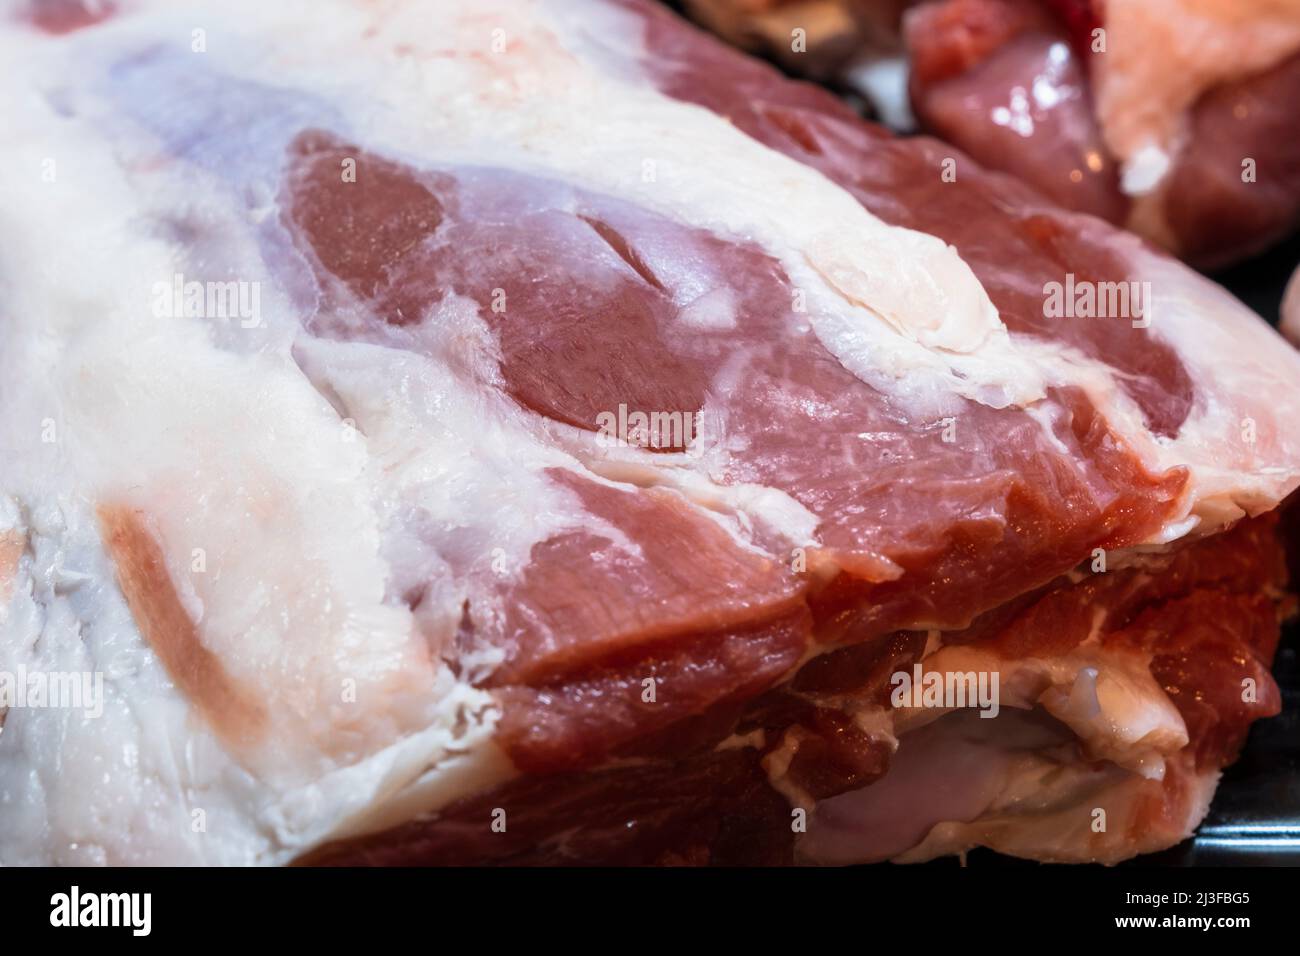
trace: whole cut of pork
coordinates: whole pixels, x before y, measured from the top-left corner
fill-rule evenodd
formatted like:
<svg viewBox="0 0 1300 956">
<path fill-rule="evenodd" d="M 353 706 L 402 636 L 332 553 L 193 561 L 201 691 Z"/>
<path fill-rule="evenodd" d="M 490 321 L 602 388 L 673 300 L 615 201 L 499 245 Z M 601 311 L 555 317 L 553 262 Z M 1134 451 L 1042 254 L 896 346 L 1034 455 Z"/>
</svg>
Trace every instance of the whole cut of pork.
<svg viewBox="0 0 1300 956">
<path fill-rule="evenodd" d="M 72 2 L 9 4 L 0 27 L 0 112 L 8 148 L 0 199 L 0 856 L 3 864 L 564 863 L 827 863 L 926 859 L 979 846 L 1041 860 L 1110 862 L 1171 845 L 1194 830 L 1252 722 L 1280 710 L 1269 667 L 1290 601 L 1276 511 L 1300 479 L 1300 356 L 1229 294 L 1127 233 L 1058 206 L 934 139 L 895 139 L 820 89 L 790 81 L 647 2 Z"/>
</svg>

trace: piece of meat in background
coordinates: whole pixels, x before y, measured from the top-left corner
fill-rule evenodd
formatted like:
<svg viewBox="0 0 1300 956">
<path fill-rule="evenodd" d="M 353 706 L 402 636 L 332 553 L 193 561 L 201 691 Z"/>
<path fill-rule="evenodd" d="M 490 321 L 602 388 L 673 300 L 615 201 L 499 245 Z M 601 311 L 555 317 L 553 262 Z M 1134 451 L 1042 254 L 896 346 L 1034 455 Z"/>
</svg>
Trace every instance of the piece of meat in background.
<svg viewBox="0 0 1300 956">
<path fill-rule="evenodd" d="M 1300 0 L 809 0 L 684 0 L 691 15 L 730 41 L 770 56 L 791 72 L 857 92 L 883 121 L 904 132 L 917 125 L 961 148 L 983 164 L 1016 175 L 1066 207 L 1091 213 L 1137 232 L 1201 268 L 1215 269 L 1259 253 L 1292 231 L 1300 214 L 1300 116 L 1292 106 L 1300 92 Z"/>
</svg>

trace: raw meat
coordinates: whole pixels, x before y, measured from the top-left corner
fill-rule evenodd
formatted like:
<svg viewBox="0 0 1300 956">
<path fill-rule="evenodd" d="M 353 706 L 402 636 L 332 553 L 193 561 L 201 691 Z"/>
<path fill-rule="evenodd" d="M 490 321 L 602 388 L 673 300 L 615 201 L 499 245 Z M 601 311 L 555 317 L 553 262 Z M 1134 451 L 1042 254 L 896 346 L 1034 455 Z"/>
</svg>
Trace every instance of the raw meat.
<svg viewBox="0 0 1300 956">
<path fill-rule="evenodd" d="M 1212 268 L 1258 252 L 1288 233 L 1300 219 L 1300 131 L 1292 104 L 1300 93 L 1300 3 L 1295 0 L 1095 0 L 933 0 L 908 13 L 906 32 L 916 68 L 912 78 L 913 105 L 927 127 L 985 162 L 1021 176 L 1059 202 L 1127 226 L 1195 264 Z M 972 23 L 999 25 L 996 38 L 973 51 L 968 32 Z M 1047 8 L 1061 15 L 1055 19 L 1041 15 Z"/>
<path fill-rule="evenodd" d="M 1060 204 L 1124 225 L 1197 265 L 1214 268 L 1258 252 L 1288 233 L 1300 219 L 1300 131 L 1292 105 L 1300 91 L 1300 3 L 1291 0 L 760 0 L 689 0 L 687 7 L 703 23 L 739 45 L 760 49 L 790 71 L 858 89 L 892 127 L 907 130 L 917 123 L 991 167 L 1015 174 Z M 904 108 L 898 91 L 910 86 L 910 111 Z"/>
<path fill-rule="evenodd" d="M 1059 207 L 932 139 L 897 140 L 817 89 L 789 82 L 646 2 L 216 3 L 178 9 L 160 0 L 82 10 L 66 3 L 13 6 L 0 32 L 13 175 L 0 184 L 0 324 L 0 672 L 99 675 L 103 688 L 87 708 L 8 703 L 0 736 L 0 860 L 6 863 L 815 862 L 927 857 L 981 844 L 1036 858 L 1116 860 L 1175 842 L 1195 826 L 1250 723 L 1279 709 L 1268 667 L 1289 601 L 1274 511 L 1300 481 L 1299 357 L 1231 296 L 1127 235 Z M 893 701 L 897 675 L 969 672 L 1000 680 L 1001 717 Z M 1050 306 L 1052 285 L 1082 290 L 1066 317 Z M 965 790 L 961 799 L 902 800 L 933 785 Z M 936 785 L 981 754 L 979 774 Z"/>
</svg>

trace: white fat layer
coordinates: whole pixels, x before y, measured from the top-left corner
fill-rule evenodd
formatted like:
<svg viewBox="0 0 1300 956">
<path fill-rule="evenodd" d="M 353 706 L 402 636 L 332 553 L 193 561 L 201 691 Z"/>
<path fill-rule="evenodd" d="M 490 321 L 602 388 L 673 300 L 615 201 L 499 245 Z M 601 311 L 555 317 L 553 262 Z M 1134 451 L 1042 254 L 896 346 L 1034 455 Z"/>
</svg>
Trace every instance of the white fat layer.
<svg viewBox="0 0 1300 956">
<path fill-rule="evenodd" d="M 1011 340 L 980 283 L 952 247 L 930 235 L 886 225 L 821 174 L 752 140 L 714 113 L 666 97 L 630 69 L 623 56 L 640 41 L 636 19 L 596 5 L 500 0 L 467 8 L 457 4 L 332 5 L 326 17 L 317 3 L 256 4 L 250 1 L 221 6 L 222 65 L 250 82 L 304 91 L 329 105 L 341 124 L 372 152 L 418 157 L 421 164 L 477 164 L 490 155 L 493 164 L 564 180 L 614 195 L 687 224 L 758 243 L 780 259 L 805 300 L 812 324 L 825 345 L 855 373 L 932 408 L 952 393 L 999 405 L 1037 400 L 1044 390 L 1041 370 Z M 148 17 L 109 27 L 126 44 L 189 37 L 193 12 L 179 16 L 158 8 Z M 295 36 L 292 56 L 268 55 L 267 38 Z"/>
<path fill-rule="evenodd" d="M 559 533 L 581 527 L 608 539 L 611 547 L 636 555 L 640 548 L 616 528 L 587 514 L 573 495 L 546 477 L 546 469 L 582 470 L 575 459 L 541 440 L 542 419 L 527 413 L 486 380 L 500 375 L 488 332 L 471 301 L 453 298 L 436 307 L 417 330 L 425 346 L 415 351 L 359 342 L 303 338 L 295 345 L 295 355 L 312 382 L 339 401 L 364 442 L 377 487 L 375 504 L 385 536 L 383 551 L 391 562 L 389 590 L 397 596 L 419 592 L 417 615 L 422 635 L 437 649 L 451 645 L 466 600 L 471 598 L 480 624 L 505 613 L 491 587 L 471 589 L 471 580 L 515 579 L 526 565 L 533 546 Z M 471 678 L 496 661 L 471 661 L 459 660 Z"/>
<path fill-rule="evenodd" d="M 920 844 L 892 859 L 899 863 L 921 862 L 961 853 L 980 845 L 1004 854 L 1043 862 L 1116 864 L 1137 854 L 1161 851 L 1191 836 L 1206 815 L 1221 775 L 1217 770 L 1198 770 L 1186 758 L 1174 768 L 1184 789 L 1180 794 L 1175 785 L 1160 794 L 1161 782 L 1075 764 L 1063 768 L 1053 761 L 1040 761 L 1007 774 L 999 799 L 985 813 L 968 822 L 947 821 L 935 825 Z M 1166 798 L 1170 813 L 1153 819 L 1151 807 Z M 1098 808 L 1105 811 L 1106 831 L 1096 828 Z"/>
<path fill-rule="evenodd" d="M 951 714 L 903 738 L 887 775 L 872 785 L 820 802 L 796 845 L 797 858 L 806 863 L 838 865 L 892 859 L 898 862 L 918 862 L 985 846 L 1007 854 L 1045 861 L 1114 863 L 1138 853 L 1162 849 L 1189 835 L 1206 813 L 1219 773 L 1196 771 L 1185 754 L 1171 760 L 1169 771 L 1178 781 L 1153 780 L 1111 764 L 1081 759 L 1065 735 L 1025 714 L 1009 710 L 991 721 L 969 712 Z M 1151 813 L 1165 791 L 1186 796 L 1169 804 L 1170 817 Z M 1105 829 L 1096 828 L 1096 808 L 1105 809 Z"/>
<path fill-rule="evenodd" d="M 1190 474 L 1181 509 L 1151 541 L 1161 544 L 1188 533 L 1208 534 L 1245 515 L 1257 515 L 1273 508 L 1300 483 L 1300 412 L 1295 385 L 1300 379 L 1300 354 L 1285 346 L 1274 331 L 1221 287 L 1142 245 L 1136 238 L 1125 237 L 1135 274 L 1151 284 L 1151 332 L 1176 350 L 1196 390 L 1194 406 L 1174 439 L 1157 437 L 1116 417 L 1120 431 L 1154 473 L 1183 466 Z"/>
<path fill-rule="evenodd" d="M 389 569 L 380 550 L 385 487 L 365 444 L 304 376 L 290 353 L 298 319 L 260 260 L 249 225 L 214 188 L 124 165 L 88 121 L 72 123 L 29 87 L 23 70 L 46 74 L 59 60 L 55 49 L 7 29 L 0 33 L 0 60 L 15 94 L 2 107 L 16 174 L 0 185 L 0 286 L 4 291 L 0 441 L 6 508 L 26 517 L 25 558 L 0 625 L 0 670 L 84 674 L 103 678 L 102 714 L 33 705 L 9 710 L 0 738 L 0 863 L 282 863 L 346 825 L 380 815 L 413 784 L 437 796 L 421 779 L 440 764 L 461 782 L 489 783 L 503 774 L 502 761 L 488 745 L 497 712 L 489 695 L 460 682 L 433 656 L 406 606 L 387 595 Z M 232 754 L 197 717 L 136 628 L 102 543 L 94 508 L 107 501 L 141 508 L 164 550 L 169 576 L 208 650 L 269 715 L 259 744 Z M 261 325 L 159 316 L 152 310 L 154 282 L 167 282 L 186 265 L 183 243 L 137 224 L 141 213 L 162 208 L 194 214 L 231 274 L 261 286 Z"/>
<path fill-rule="evenodd" d="M 1181 467 L 1189 476 L 1177 508 L 1141 547 L 1168 544 L 1182 537 L 1211 535 L 1241 517 L 1270 511 L 1300 484 L 1300 401 L 1293 384 L 1300 379 L 1300 353 L 1286 347 L 1269 325 L 1221 287 L 1165 255 L 1153 251 L 1135 236 L 1108 231 L 1107 245 L 1129 262 L 1132 281 L 1143 283 L 1144 315 L 1132 321 L 1147 325 L 1146 333 L 1173 349 L 1183 366 L 1194 393 L 1190 412 L 1173 437 L 1154 434 L 1141 409 L 1121 387 L 1119 376 L 1108 366 L 1053 343 L 1039 344 L 1039 362 L 1053 382 L 1080 387 L 1149 472 L 1157 474 Z M 1070 216 L 1070 223 L 1082 233 L 1106 228 L 1087 216 Z M 1049 435 L 1053 415 L 1041 405 L 1031 411 Z"/>
<path fill-rule="evenodd" d="M 942 674 L 999 673 L 1000 706 L 1027 710 L 1038 706 L 1070 728 L 1093 759 L 1106 760 L 1142 776 L 1158 778 L 1163 774 L 1165 758 L 1181 750 L 1189 740 L 1181 715 L 1150 672 L 1148 657 L 1087 642 L 1068 654 L 1049 658 L 1027 657 L 1007 661 L 974 645 L 948 645 L 924 660 L 924 669 Z M 901 735 L 941 717 L 946 711 L 935 708 L 900 710 L 896 728 Z"/>
<path fill-rule="evenodd" d="M 870 786 L 818 802 L 807 833 L 796 846 L 799 858 L 809 863 L 842 864 L 891 859 L 910 863 L 984 846 L 1035 859 L 1116 861 L 1140 852 L 1163 848 L 1190 832 L 1205 813 L 1218 774 L 1194 774 L 1183 751 L 1189 739 L 1180 714 L 1151 674 L 1146 656 L 1088 640 L 1065 656 L 1006 660 L 974 645 L 942 646 L 923 658 L 926 674 L 999 674 L 999 713 L 990 718 L 971 708 L 907 707 L 892 711 L 898 745 L 888 773 Z M 1133 842 L 1134 823 L 1170 774 L 1191 780 L 1191 797 L 1181 809 L 1186 815 L 1158 828 L 1137 821 L 1142 835 Z M 1091 808 L 1101 806 L 1108 814 L 1106 831 L 1093 832 Z M 1056 724 L 1033 713 L 1035 708 L 1057 720 Z"/>
</svg>

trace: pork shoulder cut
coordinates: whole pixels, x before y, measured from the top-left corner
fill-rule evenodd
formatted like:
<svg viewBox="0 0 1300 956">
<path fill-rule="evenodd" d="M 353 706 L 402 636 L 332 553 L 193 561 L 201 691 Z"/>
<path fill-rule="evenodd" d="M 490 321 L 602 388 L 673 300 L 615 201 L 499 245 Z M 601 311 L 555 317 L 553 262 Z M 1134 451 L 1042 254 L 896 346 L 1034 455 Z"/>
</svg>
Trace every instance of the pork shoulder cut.
<svg viewBox="0 0 1300 956">
<path fill-rule="evenodd" d="M 1250 724 L 1281 706 L 1269 667 L 1289 600 L 1275 511 L 1300 480 L 1300 357 L 1232 296 L 1133 237 L 1064 209 L 931 138 L 895 139 L 818 89 L 792 82 L 646 2 L 168 2 L 13 3 L 0 26 L 1 111 L 9 152 L 0 198 L 0 856 L 4 864 L 562 863 L 827 863 L 928 858 L 980 845 L 1035 859 L 1112 861 L 1171 845 L 1193 831 Z"/>
</svg>

